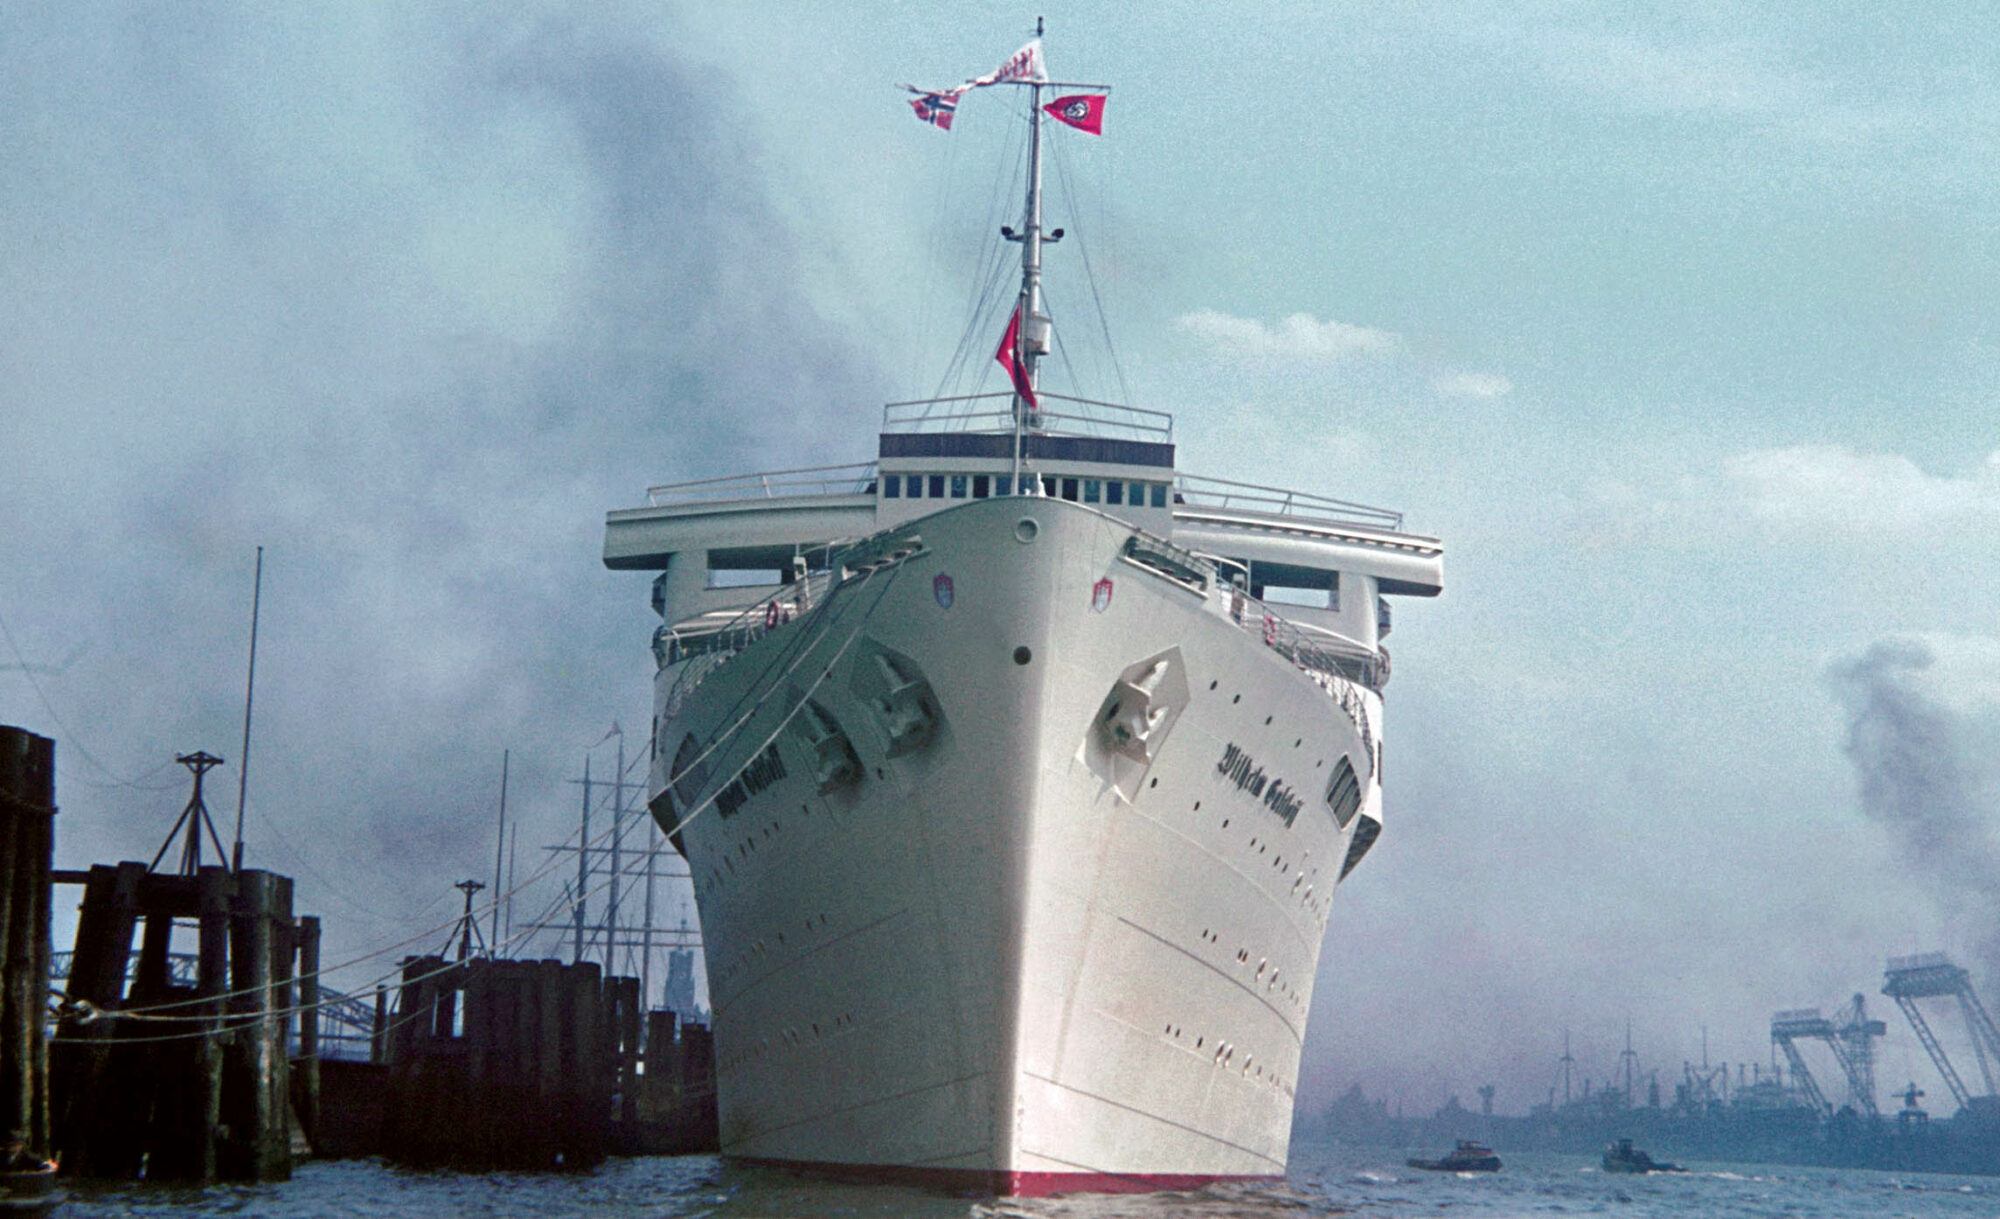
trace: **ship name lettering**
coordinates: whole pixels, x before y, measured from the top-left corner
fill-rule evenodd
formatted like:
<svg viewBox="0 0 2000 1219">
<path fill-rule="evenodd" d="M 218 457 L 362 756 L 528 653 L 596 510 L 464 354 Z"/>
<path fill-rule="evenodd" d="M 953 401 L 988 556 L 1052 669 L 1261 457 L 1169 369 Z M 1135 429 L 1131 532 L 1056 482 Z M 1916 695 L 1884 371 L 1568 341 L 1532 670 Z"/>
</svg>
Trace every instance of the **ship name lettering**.
<svg viewBox="0 0 2000 1219">
<path fill-rule="evenodd" d="M 1293 823 L 1298 811 L 1302 806 L 1302 799 L 1281 782 L 1273 782 L 1263 797 L 1263 803 L 1281 818 L 1289 828 Z"/>
<path fill-rule="evenodd" d="M 1269 780 L 1261 767 L 1257 767 L 1250 755 L 1235 744 L 1229 744 L 1217 768 L 1218 772 L 1235 783 L 1238 790 L 1247 790 L 1254 796 L 1262 796 Z"/>
<path fill-rule="evenodd" d="M 773 742 L 744 767 L 742 772 L 716 795 L 715 804 L 718 814 L 725 819 L 734 815 L 748 799 L 786 776 L 786 769 Z"/>
<path fill-rule="evenodd" d="M 1244 749 L 1232 743 L 1228 744 L 1216 768 L 1217 773 L 1236 787 L 1256 798 L 1290 828 L 1304 802 L 1302 798 L 1281 780 L 1268 775 Z"/>
</svg>

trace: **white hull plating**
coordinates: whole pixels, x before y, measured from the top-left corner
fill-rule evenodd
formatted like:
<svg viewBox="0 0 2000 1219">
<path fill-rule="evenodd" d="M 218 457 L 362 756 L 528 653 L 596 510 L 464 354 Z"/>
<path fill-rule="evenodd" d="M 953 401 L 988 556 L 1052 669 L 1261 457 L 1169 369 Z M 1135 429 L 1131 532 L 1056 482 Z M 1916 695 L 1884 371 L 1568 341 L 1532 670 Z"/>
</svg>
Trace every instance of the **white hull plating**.
<svg viewBox="0 0 2000 1219">
<path fill-rule="evenodd" d="M 1284 1173 L 1301 1045 L 1330 899 L 1354 834 L 1379 818 L 1379 695 L 1355 683 L 1305 672 L 1228 614 L 1228 590 L 1199 591 L 1122 557 L 1133 526 L 1084 506 L 1040 498 L 991 498 L 951 508 L 903 527 L 922 541 L 911 556 L 846 580 L 807 616 L 771 631 L 693 681 L 712 656 L 669 664 L 658 676 L 654 808 L 664 826 L 695 810 L 681 834 L 699 901 L 714 1019 L 722 1151 L 735 1157 L 994 1175 L 1016 1189 L 1030 1180 L 1274 1176 Z M 1329 808 L 1328 793 L 1344 758 L 1358 779 L 1359 811 Z M 667 778 L 713 744 L 711 752 L 666 796 Z"/>
</svg>

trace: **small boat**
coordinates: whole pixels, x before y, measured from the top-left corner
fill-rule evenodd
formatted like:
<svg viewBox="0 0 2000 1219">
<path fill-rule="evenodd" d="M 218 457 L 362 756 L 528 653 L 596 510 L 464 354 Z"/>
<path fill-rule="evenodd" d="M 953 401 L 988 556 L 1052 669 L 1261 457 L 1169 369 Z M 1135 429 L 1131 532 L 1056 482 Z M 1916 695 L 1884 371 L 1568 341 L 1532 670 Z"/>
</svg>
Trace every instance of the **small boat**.
<svg viewBox="0 0 2000 1219">
<path fill-rule="evenodd" d="M 1655 1161 L 1643 1150 L 1634 1148 L 1632 1140 L 1624 1137 L 1607 1146 L 1602 1158 L 1602 1169 L 1608 1173 L 1624 1173 L 1643 1174 L 1655 1172 L 1680 1172 L 1686 1171 L 1675 1164 Z"/>
<path fill-rule="evenodd" d="M 1502 1167 L 1501 1161 L 1491 1149 L 1476 1142 L 1461 1140 L 1453 1151 L 1438 1160 L 1411 1158 L 1405 1162 L 1411 1167 L 1432 1171 L 1447 1172 L 1496 1172 Z"/>
</svg>

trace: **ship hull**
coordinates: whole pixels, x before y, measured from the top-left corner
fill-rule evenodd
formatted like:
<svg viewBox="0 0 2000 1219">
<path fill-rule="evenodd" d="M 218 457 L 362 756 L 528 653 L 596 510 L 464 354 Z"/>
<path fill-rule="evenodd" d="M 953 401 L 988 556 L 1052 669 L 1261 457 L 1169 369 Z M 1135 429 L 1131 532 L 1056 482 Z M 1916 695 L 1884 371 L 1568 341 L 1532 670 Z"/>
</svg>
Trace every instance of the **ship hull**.
<svg viewBox="0 0 2000 1219">
<path fill-rule="evenodd" d="M 1340 679 L 1303 672 L 1227 611 L 1227 598 L 1124 558 L 1132 526 L 1079 505 L 1038 499 L 987 499 L 905 525 L 906 553 L 847 579 L 800 620 L 775 628 L 695 680 L 688 661 L 660 671 L 653 810 L 687 854 L 699 905 L 713 1007 L 721 1146 L 728 1156 L 1020 1194 L 1189 1187 L 1207 1180 L 1282 1176 L 1306 1019 L 1332 892 L 1357 831 L 1379 819 L 1379 696 Z M 1343 758 L 1359 791 L 1337 819 L 1327 797 Z"/>
</svg>

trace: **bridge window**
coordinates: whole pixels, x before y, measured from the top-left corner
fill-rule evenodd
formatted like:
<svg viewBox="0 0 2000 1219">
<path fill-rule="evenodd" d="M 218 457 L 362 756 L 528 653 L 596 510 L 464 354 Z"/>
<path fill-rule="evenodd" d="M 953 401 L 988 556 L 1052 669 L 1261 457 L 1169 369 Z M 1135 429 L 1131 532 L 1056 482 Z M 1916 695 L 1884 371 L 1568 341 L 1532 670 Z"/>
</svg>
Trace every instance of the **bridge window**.
<svg viewBox="0 0 2000 1219">
<path fill-rule="evenodd" d="M 945 497 L 945 476 L 940 474 L 928 475 L 929 488 L 928 493 L 930 498 L 940 499 Z"/>
<path fill-rule="evenodd" d="M 963 499 L 967 497 L 967 475 L 950 475 L 951 498 L 958 499 Z"/>
<path fill-rule="evenodd" d="M 1344 831 L 1358 809 L 1361 798 L 1357 775 L 1349 758 L 1343 755 L 1326 792 L 1325 800 L 1338 826 Z"/>
<path fill-rule="evenodd" d="M 1105 483 L 1105 504 L 1110 505 L 1121 505 L 1123 501 L 1124 482 L 1117 480 L 1110 480 Z"/>
<path fill-rule="evenodd" d="M 1166 508 L 1166 484 L 1152 484 L 1150 488 L 1150 506 L 1154 508 Z"/>
<path fill-rule="evenodd" d="M 1078 478 L 1065 478 L 1061 480 L 1062 486 L 1061 498 L 1067 501 L 1074 502 L 1078 501 Z"/>
<path fill-rule="evenodd" d="M 1101 485 L 1099 480 L 1086 479 L 1083 485 L 1083 502 L 1090 503 L 1099 503 L 1101 498 Z"/>
<path fill-rule="evenodd" d="M 899 498 L 901 494 L 901 476 L 897 474 L 883 475 L 882 481 L 884 498 Z"/>
<path fill-rule="evenodd" d="M 991 477 L 987 475 L 975 475 L 972 479 L 972 497 L 978 499 L 988 498 L 990 494 Z"/>
</svg>

